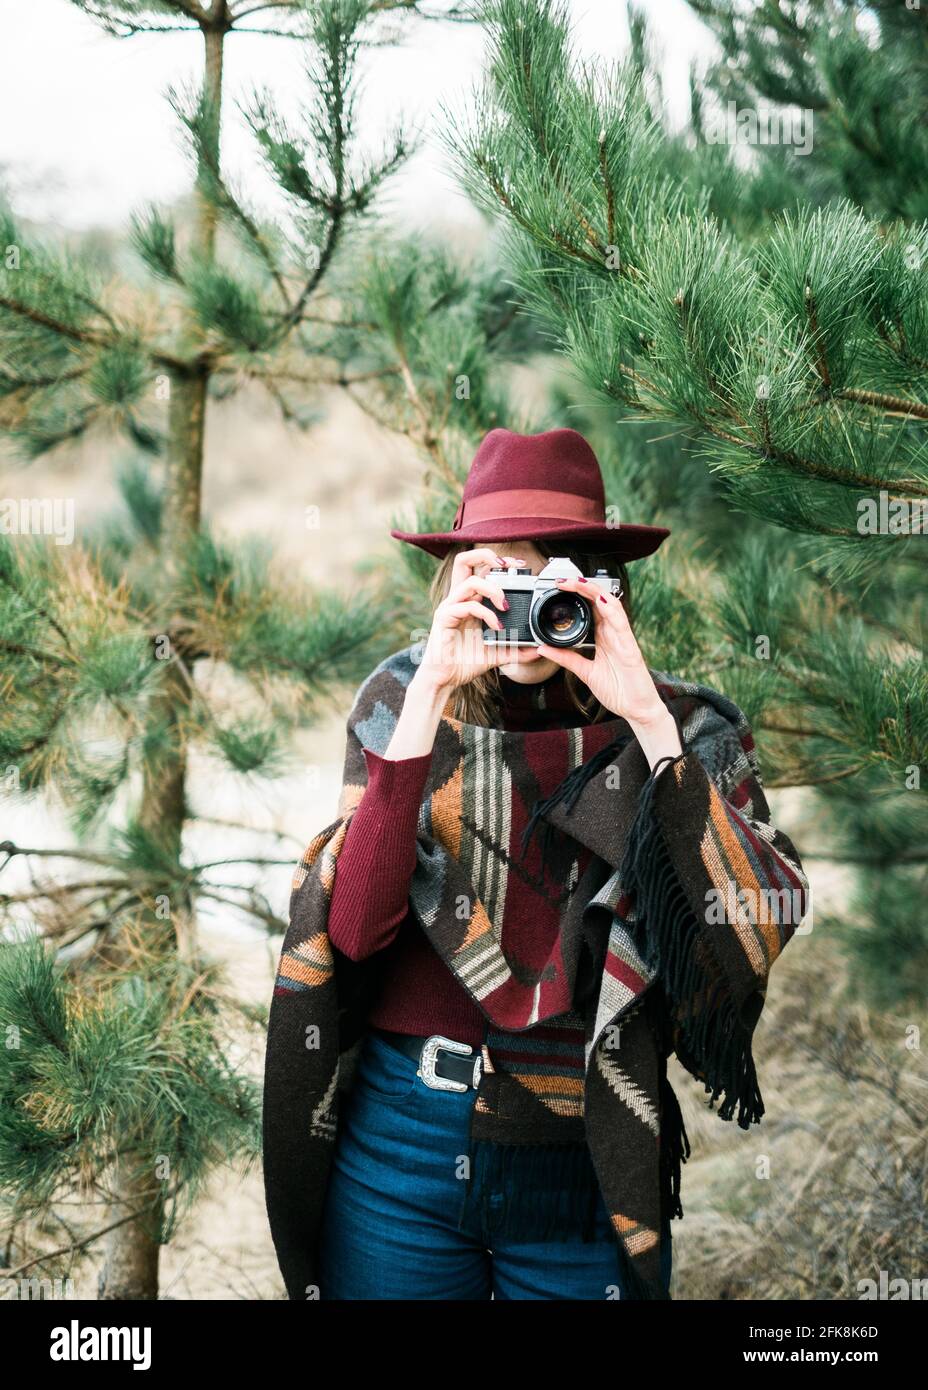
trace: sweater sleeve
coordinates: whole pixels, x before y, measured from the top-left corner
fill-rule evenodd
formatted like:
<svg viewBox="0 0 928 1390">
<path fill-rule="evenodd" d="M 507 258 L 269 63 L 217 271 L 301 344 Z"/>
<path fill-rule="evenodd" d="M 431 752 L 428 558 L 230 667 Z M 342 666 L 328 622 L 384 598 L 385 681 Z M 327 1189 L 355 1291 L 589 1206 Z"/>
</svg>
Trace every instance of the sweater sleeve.
<svg viewBox="0 0 928 1390">
<path fill-rule="evenodd" d="M 364 748 L 369 782 L 352 816 L 338 860 L 329 912 L 328 929 L 331 945 L 353 960 L 362 960 L 387 946 L 394 938 L 407 913 L 409 884 L 416 865 L 416 837 L 420 807 L 433 753 L 392 761 Z"/>
</svg>

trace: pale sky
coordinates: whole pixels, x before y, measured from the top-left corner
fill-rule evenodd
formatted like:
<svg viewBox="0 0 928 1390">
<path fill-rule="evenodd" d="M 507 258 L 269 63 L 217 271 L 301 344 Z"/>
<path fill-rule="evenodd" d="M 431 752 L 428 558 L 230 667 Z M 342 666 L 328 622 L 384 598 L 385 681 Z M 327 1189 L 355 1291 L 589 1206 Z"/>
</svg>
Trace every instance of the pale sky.
<svg viewBox="0 0 928 1390">
<path fill-rule="evenodd" d="M 189 188 L 190 178 L 175 120 L 163 94 L 169 85 L 188 85 L 198 73 L 201 50 L 200 34 L 150 35 L 126 39 L 111 38 L 67 0 L 0 0 L 3 24 L 0 54 L 0 174 L 10 187 L 17 213 L 72 228 L 123 226 L 130 212 L 151 201 L 169 202 Z M 478 27 L 413 21 L 399 24 L 406 41 L 394 49 L 379 49 L 366 57 L 361 136 L 375 149 L 399 117 L 433 130 L 440 119 L 439 100 L 461 110 L 481 70 L 483 37 Z M 260 207 L 270 192 L 252 152 L 251 137 L 234 106 L 255 87 L 271 86 L 285 110 L 295 110 L 303 81 L 297 42 L 245 34 L 231 37 L 226 46 L 226 113 L 223 134 L 224 168 Z M 688 62 L 706 60 L 713 43 L 683 0 L 643 0 L 664 58 L 664 84 L 678 120 L 686 116 Z M 468 206 L 455 187 L 443 152 L 431 138 L 393 185 L 392 205 L 414 223 L 468 216 Z M 618 58 L 628 45 L 624 0 L 569 0 L 577 51 L 588 57 Z"/>
</svg>

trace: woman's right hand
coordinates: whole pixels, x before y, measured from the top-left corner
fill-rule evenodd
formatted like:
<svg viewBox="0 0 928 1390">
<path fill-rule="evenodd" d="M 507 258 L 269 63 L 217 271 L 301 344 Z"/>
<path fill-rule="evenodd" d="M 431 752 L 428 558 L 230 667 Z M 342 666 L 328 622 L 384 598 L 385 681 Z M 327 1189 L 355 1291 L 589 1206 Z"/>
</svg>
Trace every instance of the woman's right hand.
<svg viewBox="0 0 928 1390">
<path fill-rule="evenodd" d="M 500 581 L 484 578 L 489 569 L 504 567 L 504 560 L 488 547 L 459 552 L 454 561 L 448 595 L 436 608 L 431 628 L 415 679 L 426 681 L 434 689 L 448 693 L 494 667 L 512 660 L 514 648 L 505 643 L 485 643 L 482 636 L 485 621 L 499 630 L 505 629 L 507 604 Z M 497 611 L 490 610 L 479 601 L 481 596 L 489 598 Z"/>
</svg>

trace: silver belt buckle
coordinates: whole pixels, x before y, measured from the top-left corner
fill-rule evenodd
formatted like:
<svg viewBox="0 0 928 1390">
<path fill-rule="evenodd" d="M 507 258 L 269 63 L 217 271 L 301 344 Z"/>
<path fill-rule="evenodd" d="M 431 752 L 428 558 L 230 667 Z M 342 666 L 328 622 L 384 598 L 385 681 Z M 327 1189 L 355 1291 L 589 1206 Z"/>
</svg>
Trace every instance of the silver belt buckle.
<svg viewBox="0 0 928 1390">
<path fill-rule="evenodd" d="M 439 1035 L 430 1035 L 423 1045 L 420 1057 L 420 1065 L 417 1073 L 426 1085 L 435 1089 L 465 1091 L 470 1089 L 469 1084 L 436 1075 L 435 1070 L 438 1051 L 442 1049 L 465 1055 L 473 1053 L 472 1045 L 458 1042 Z M 482 1057 L 479 1052 L 475 1059 L 472 1086 L 478 1088 L 482 1066 Z"/>
</svg>

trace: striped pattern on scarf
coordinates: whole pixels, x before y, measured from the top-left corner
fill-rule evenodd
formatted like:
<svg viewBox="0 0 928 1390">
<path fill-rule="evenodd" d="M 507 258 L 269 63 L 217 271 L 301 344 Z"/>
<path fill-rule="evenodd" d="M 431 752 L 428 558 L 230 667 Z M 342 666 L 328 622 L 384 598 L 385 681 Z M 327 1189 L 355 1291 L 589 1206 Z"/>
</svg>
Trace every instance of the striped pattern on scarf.
<svg viewBox="0 0 928 1390">
<path fill-rule="evenodd" d="M 588 1222 L 597 1187 L 609 1212 L 631 1297 L 667 1298 L 658 1276 L 661 1221 L 680 1214 L 680 1166 L 689 1151 L 678 1105 L 665 1073 L 671 1051 L 720 1105 L 718 1113 L 746 1127 L 764 1114 L 750 1045 L 772 965 L 806 911 L 807 882 L 793 844 L 771 824 L 748 722 L 736 705 L 709 688 L 652 671 L 658 691 L 678 722 L 684 753 L 653 773 L 624 719 L 576 728 L 518 732 L 461 724 L 446 709 L 438 731 L 417 830 L 417 861 L 409 903 L 432 945 L 485 1014 L 484 1071 L 471 1116 L 470 1181 L 465 1184 L 460 1222 L 480 1219 L 487 1176 L 518 1155 L 533 1165 L 535 1198 L 522 1182 L 500 1229 L 536 1237 L 552 1220 L 563 1231 Z M 264 1148 L 266 1200 L 279 1261 L 290 1298 L 311 1297 L 316 1278 L 315 1246 L 339 1113 L 377 986 L 377 957 L 354 963 L 333 950 L 326 932 L 326 913 L 342 842 L 366 781 L 365 748 L 385 753 L 416 666 L 417 647 L 389 656 L 362 684 L 352 705 L 338 818 L 313 839 L 297 869 L 269 1022 L 265 1071 Z M 550 928 L 546 958 L 519 962 L 505 951 L 507 913 L 541 912 Z M 553 1190 L 565 1194 L 566 1207 L 544 1199 Z"/>
</svg>

